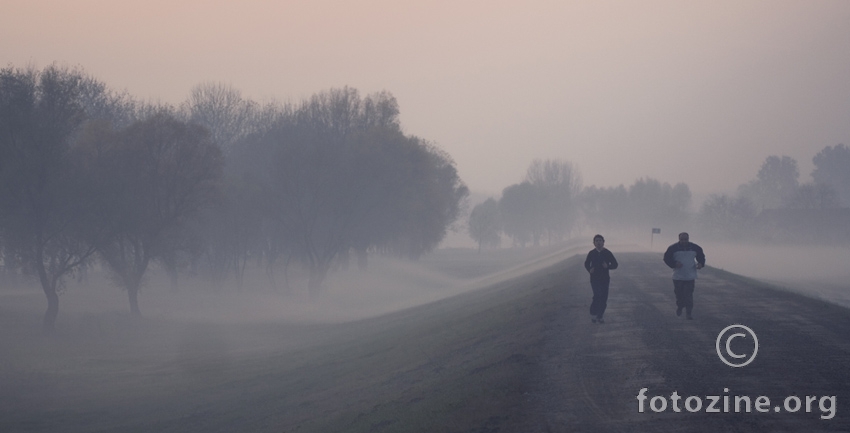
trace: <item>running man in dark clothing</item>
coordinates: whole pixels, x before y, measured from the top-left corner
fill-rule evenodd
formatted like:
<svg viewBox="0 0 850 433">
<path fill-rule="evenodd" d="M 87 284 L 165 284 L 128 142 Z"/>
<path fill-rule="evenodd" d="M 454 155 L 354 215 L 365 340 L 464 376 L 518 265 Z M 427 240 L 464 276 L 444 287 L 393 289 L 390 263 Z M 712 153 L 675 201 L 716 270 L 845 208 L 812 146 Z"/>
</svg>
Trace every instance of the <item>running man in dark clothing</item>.
<svg viewBox="0 0 850 433">
<path fill-rule="evenodd" d="M 689 241 L 689 234 L 684 232 L 679 234 L 679 242 L 670 245 L 663 256 L 663 260 L 667 266 L 673 269 L 673 280 L 677 306 L 676 315 L 681 316 L 682 310 L 685 309 L 687 319 L 692 320 L 693 300 L 693 295 L 697 271 L 705 266 L 705 256 L 701 247 Z"/>
<path fill-rule="evenodd" d="M 589 252 L 584 265 L 590 275 L 590 281 L 593 294 L 593 299 L 590 308 L 591 319 L 593 323 L 604 323 L 603 316 L 607 306 L 610 279 L 609 270 L 617 269 L 618 263 L 610 250 L 604 248 L 604 237 L 598 234 L 593 239 L 594 249 Z"/>
</svg>

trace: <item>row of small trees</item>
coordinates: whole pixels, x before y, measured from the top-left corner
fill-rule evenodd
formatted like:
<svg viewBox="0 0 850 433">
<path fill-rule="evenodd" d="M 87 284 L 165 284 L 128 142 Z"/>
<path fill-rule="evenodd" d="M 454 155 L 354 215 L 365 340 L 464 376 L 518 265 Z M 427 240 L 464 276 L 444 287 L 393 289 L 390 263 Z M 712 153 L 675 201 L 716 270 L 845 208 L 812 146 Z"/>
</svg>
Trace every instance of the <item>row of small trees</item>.
<svg viewBox="0 0 850 433">
<path fill-rule="evenodd" d="M 758 216 L 765 211 L 785 211 L 788 215 L 791 210 L 803 217 L 845 208 L 850 204 L 850 148 L 841 144 L 834 146 L 827 146 L 813 157 L 814 169 L 811 175 L 814 182 L 800 183 L 798 165 L 796 159 L 786 156 L 769 155 L 762 164 L 754 179 L 740 186 L 736 195 L 719 194 L 710 196 L 703 204 L 699 213 L 700 222 L 707 233 L 717 237 L 740 238 L 752 233 L 767 230 L 767 227 L 754 227 Z M 816 222 L 809 221 L 810 226 Z"/>
<path fill-rule="evenodd" d="M 43 70 L 7 68 L 0 70 L 0 251 L 4 272 L 37 276 L 49 304 L 43 321 L 46 329 L 54 328 L 63 280 L 97 262 L 109 270 L 115 282 L 127 291 L 132 312 L 139 313 L 138 294 L 149 266 L 157 261 L 168 271 L 176 288 L 178 271 L 186 268 L 205 269 L 216 282 L 234 275 L 239 282 L 250 257 L 265 265 L 269 274 L 296 262 L 309 270 L 309 289 L 317 291 L 333 263 L 346 261 L 351 250 L 364 266 L 367 252 L 377 250 L 415 258 L 435 247 L 458 215 L 467 192 L 449 156 L 421 138 L 405 135 L 399 127 L 397 102 L 388 92 L 361 98 L 354 88 L 334 89 L 295 104 L 257 104 L 226 85 L 198 85 L 180 108 L 142 103 L 125 94 L 115 92 L 79 70 L 52 66 Z"/>
<path fill-rule="evenodd" d="M 755 236 L 774 238 L 773 230 L 799 230 L 803 227 L 826 223 L 832 226 L 823 229 L 834 237 L 847 237 L 850 224 L 838 210 L 850 203 L 850 148 L 841 144 L 826 147 L 814 157 L 813 183 L 800 183 L 797 161 L 787 156 L 768 156 L 753 180 L 739 187 L 737 195 L 717 194 L 709 196 L 696 213 L 690 212 L 691 192 L 684 182 L 674 185 L 649 178 L 638 179 L 631 186 L 603 187 L 590 186 L 583 188 L 576 167 L 567 162 L 554 160 L 539 160 L 532 163 L 523 182 L 505 188 L 500 199 L 490 198 L 474 207 L 468 221 L 468 234 L 481 246 L 499 246 L 503 236 L 509 237 L 514 245 L 539 244 L 544 235 L 549 241 L 564 238 L 574 228 L 606 231 L 647 230 L 651 227 L 682 226 L 687 223 L 702 230 L 703 234 L 718 238 L 736 239 Z M 757 217 L 766 210 L 780 220 L 756 228 Z M 779 236 L 796 240 L 810 231 L 796 235 Z"/>
<path fill-rule="evenodd" d="M 686 184 L 680 182 L 674 186 L 649 178 L 638 179 L 628 189 L 624 186 L 601 188 L 593 186 L 583 188 L 580 174 L 575 166 L 567 161 L 551 160 L 536 160 L 529 167 L 524 181 L 505 188 L 500 199 L 490 198 L 474 207 L 470 214 L 468 225 L 469 235 L 481 246 L 499 246 L 503 235 L 507 236 L 515 246 L 538 245 L 543 241 L 551 242 L 567 238 L 576 228 L 602 230 L 629 230 L 659 225 L 678 224 L 687 219 L 692 194 Z"/>
</svg>

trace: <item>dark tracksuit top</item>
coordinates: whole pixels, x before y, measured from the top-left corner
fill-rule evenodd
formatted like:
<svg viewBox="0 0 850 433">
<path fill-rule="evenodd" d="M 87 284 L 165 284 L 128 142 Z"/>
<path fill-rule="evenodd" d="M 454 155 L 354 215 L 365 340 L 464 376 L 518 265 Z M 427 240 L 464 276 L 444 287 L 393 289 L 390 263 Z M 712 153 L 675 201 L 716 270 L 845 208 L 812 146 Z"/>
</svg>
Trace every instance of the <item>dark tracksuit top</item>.
<svg viewBox="0 0 850 433">
<path fill-rule="evenodd" d="M 601 319 L 607 307 L 607 303 L 610 279 L 609 270 L 618 268 L 618 264 L 612 253 L 604 247 L 601 252 L 594 248 L 588 254 L 585 263 L 585 268 L 589 271 L 594 267 L 594 272 L 590 274 L 590 281 L 593 294 L 593 299 L 589 309 L 591 315 Z M 603 263 L 608 263 L 608 268 L 603 267 Z"/>
<path fill-rule="evenodd" d="M 591 268 L 594 268 L 594 272 L 590 274 L 591 280 L 610 280 L 609 270 L 617 269 L 618 263 L 609 249 L 603 248 L 601 252 L 594 248 L 588 254 L 584 266 L 589 272 Z M 608 267 L 607 269 L 602 266 L 603 263 L 608 263 Z"/>
</svg>

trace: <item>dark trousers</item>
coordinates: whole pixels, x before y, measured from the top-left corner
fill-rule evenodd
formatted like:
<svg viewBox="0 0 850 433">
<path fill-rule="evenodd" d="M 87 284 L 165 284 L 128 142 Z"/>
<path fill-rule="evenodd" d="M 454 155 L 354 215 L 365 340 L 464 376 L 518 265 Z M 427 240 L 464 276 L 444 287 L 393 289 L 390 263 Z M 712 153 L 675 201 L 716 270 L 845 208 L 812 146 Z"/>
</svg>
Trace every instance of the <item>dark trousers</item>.
<svg viewBox="0 0 850 433">
<path fill-rule="evenodd" d="M 693 280 L 673 280 L 677 307 L 686 309 L 687 314 L 691 314 L 693 307 L 693 296 L 695 281 Z"/>
<path fill-rule="evenodd" d="M 607 302 L 609 291 L 610 278 L 598 279 L 590 278 L 591 286 L 593 293 L 593 299 L 590 308 L 590 314 L 601 318 L 603 315 L 607 307 Z"/>
</svg>

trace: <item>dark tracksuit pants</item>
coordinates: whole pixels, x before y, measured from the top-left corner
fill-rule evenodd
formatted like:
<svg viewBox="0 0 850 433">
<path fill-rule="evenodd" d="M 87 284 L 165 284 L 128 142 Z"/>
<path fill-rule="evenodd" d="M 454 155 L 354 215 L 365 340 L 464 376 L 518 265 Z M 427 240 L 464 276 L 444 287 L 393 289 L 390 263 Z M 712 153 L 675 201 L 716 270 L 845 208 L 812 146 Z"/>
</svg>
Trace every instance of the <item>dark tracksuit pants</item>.
<svg viewBox="0 0 850 433">
<path fill-rule="evenodd" d="M 606 278 L 590 278 L 591 286 L 593 293 L 593 298 L 590 307 L 590 314 L 601 318 L 603 315 L 607 307 L 607 301 L 609 293 L 610 276 Z"/>
<path fill-rule="evenodd" d="M 676 303 L 678 308 L 684 308 L 689 316 L 692 312 L 693 306 L 693 296 L 695 284 L 695 280 L 673 280 L 674 286 L 674 292 L 676 296 Z"/>
</svg>

